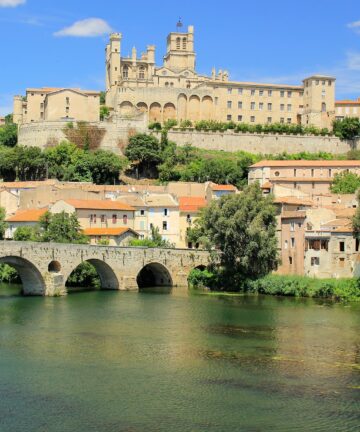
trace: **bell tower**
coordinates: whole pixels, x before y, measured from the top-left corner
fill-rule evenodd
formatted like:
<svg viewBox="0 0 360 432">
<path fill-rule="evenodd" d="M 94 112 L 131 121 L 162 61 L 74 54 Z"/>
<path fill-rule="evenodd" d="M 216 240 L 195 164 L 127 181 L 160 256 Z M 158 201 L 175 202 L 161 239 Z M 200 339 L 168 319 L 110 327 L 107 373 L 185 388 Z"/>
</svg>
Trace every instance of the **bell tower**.
<svg viewBox="0 0 360 432">
<path fill-rule="evenodd" d="M 181 32 L 182 24 L 180 20 L 177 25 L 177 31 L 169 34 L 167 38 L 167 52 L 164 58 L 164 66 L 175 72 L 180 72 L 187 69 L 195 72 L 195 58 L 196 56 L 194 50 L 194 26 L 188 26 L 187 32 Z"/>
<path fill-rule="evenodd" d="M 106 105 L 110 107 L 114 107 L 117 88 L 119 78 L 120 74 L 120 67 L 121 59 L 120 61 L 121 49 L 121 41 L 122 37 L 121 33 L 112 33 L 110 36 L 110 40 L 106 47 Z"/>
</svg>

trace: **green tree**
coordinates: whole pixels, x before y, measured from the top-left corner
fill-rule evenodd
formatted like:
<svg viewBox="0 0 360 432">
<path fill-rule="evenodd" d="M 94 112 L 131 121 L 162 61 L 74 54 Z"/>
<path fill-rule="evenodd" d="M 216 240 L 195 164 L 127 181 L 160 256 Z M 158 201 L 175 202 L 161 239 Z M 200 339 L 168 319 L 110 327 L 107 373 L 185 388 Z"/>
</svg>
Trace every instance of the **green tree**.
<svg viewBox="0 0 360 432">
<path fill-rule="evenodd" d="M 169 248 L 173 248 L 176 246 L 167 240 L 162 238 L 161 234 L 159 232 L 159 228 L 157 227 L 152 227 L 151 230 L 151 236 L 150 238 L 142 239 L 134 239 L 130 240 L 129 244 L 130 246 L 147 247 L 156 248 L 154 247 Z"/>
<path fill-rule="evenodd" d="M 354 233 L 354 237 L 360 240 L 360 206 L 358 205 L 354 216 L 352 220 L 353 229 Z M 357 193 L 357 199 L 359 205 L 360 203 L 360 189 Z"/>
<path fill-rule="evenodd" d="M 4 208 L 0 207 L 0 240 L 3 240 L 5 235 L 5 231 L 7 227 L 7 223 L 5 221 L 6 217 L 6 213 Z"/>
<path fill-rule="evenodd" d="M 143 134 L 136 134 L 129 139 L 129 143 L 125 150 L 125 156 L 132 162 L 137 162 L 140 173 L 145 175 L 152 176 L 156 175 L 157 171 L 157 165 L 162 162 L 163 159 L 160 145 L 158 140 L 155 136 L 151 135 Z"/>
<path fill-rule="evenodd" d="M 63 211 L 64 212 L 53 214 L 47 211 L 40 219 L 39 224 L 42 230 L 42 241 L 46 242 L 69 243 L 83 244 L 88 243 L 88 237 L 83 234 L 79 222 L 75 213 L 69 214 Z"/>
<path fill-rule="evenodd" d="M 40 239 L 40 233 L 38 228 L 30 226 L 21 226 L 16 229 L 16 230 L 14 234 L 14 240 L 17 241 L 39 241 Z"/>
<path fill-rule="evenodd" d="M 219 200 L 213 202 L 203 210 L 200 217 L 196 222 L 197 226 L 193 240 L 202 244 L 210 250 L 217 249 L 221 254 L 215 258 L 219 260 L 217 270 L 223 275 L 219 279 L 223 285 L 223 289 L 235 290 L 242 289 L 247 281 L 262 277 L 278 267 L 278 257 L 276 233 L 276 213 L 271 196 L 264 197 L 258 184 L 256 183 L 246 187 L 242 193 L 225 196 Z"/>
<path fill-rule="evenodd" d="M 105 91 L 101 91 L 100 94 L 100 105 L 105 105 L 106 101 L 106 95 Z"/>
<path fill-rule="evenodd" d="M 335 135 L 342 139 L 347 139 L 351 140 L 360 135 L 360 119 L 356 117 L 350 118 L 352 117 L 346 117 L 341 120 L 335 120 L 333 123 L 333 131 Z"/>
<path fill-rule="evenodd" d="M 356 192 L 360 187 L 360 176 L 354 173 L 350 172 L 343 171 L 343 172 L 335 174 L 334 179 L 331 185 L 331 190 L 333 193 L 346 194 L 351 194 Z"/>
<path fill-rule="evenodd" d="M 110 112 L 110 108 L 104 105 L 100 106 L 100 120 L 104 120 L 108 116 Z"/>
<path fill-rule="evenodd" d="M 4 126 L 0 127 L 0 145 L 3 145 L 9 147 L 13 147 L 17 144 L 18 130 L 18 126 L 15 124 L 6 122 Z"/>
</svg>

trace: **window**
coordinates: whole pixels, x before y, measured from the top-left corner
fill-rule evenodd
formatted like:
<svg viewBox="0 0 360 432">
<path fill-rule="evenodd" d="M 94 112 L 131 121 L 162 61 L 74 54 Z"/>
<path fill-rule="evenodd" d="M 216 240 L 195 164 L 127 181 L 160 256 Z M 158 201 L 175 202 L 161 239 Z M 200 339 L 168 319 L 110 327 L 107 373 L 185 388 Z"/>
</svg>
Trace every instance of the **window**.
<svg viewBox="0 0 360 432">
<path fill-rule="evenodd" d="M 180 50 L 181 46 L 181 40 L 179 36 L 176 40 L 176 49 Z"/>
<path fill-rule="evenodd" d="M 294 177 L 296 177 L 297 171 L 297 169 L 294 169 Z"/>
<path fill-rule="evenodd" d="M 185 50 L 187 49 L 187 39 L 184 37 L 182 41 L 182 49 Z"/>
<path fill-rule="evenodd" d="M 106 215 L 102 214 L 101 217 L 101 223 L 105 223 L 106 221 Z"/>
<path fill-rule="evenodd" d="M 284 123 L 285 118 L 284 120 L 283 116 L 281 119 L 280 117 L 280 123 Z"/>
<path fill-rule="evenodd" d="M 242 88 L 238 88 L 238 94 L 241 95 L 243 94 L 243 89 Z"/>
<path fill-rule="evenodd" d="M 289 264 L 292 265 L 293 261 L 293 259 L 290 255 L 289 257 Z"/>
<path fill-rule="evenodd" d="M 193 245 L 192 242 L 188 242 L 188 248 L 191 249 L 192 249 Z"/>
<path fill-rule="evenodd" d="M 282 89 L 280 92 L 280 97 L 284 97 L 285 93 L 284 89 L 283 91 Z"/>
<path fill-rule="evenodd" d="M 287 111 L 290 112 L 292 111 L 292 106 L 293 105 L 289 104 L 287 106 Z"/>
<path fill-rule="evenodd" d="M 284 249 L 288 249 L 288 240 L 285 240 L 284 245 Z"/>
<path fill-rule="evenodd" d="M 339 266 L 340 268 L 344 268 L 345 264 L 345 258 L 339 258 Z"/>
<path fill-rule="evenodd" d="M 40 118 L 43 119 L 44 119 L 44 114 L 42 111 L 40 114 Z"/>
<path fill-rule="evenodd" d="M 227 116 L 227 121 L 231 121 L 232 119 L 232 115 L 230 114 L 228 115 Z"/>
<path fill-rule="evenodd" d="M 251 116 L 250 119 L 251 122 L 255 122 L 255 116 Z"/>
<path fill-rule="evenodd" d="M 359 249 L 360 243 L 359 239 L 356 239 L 355 242 L 355 251 L 358 252 L 359 252 Z"/>
<path fill-rule="evenodd" d="M 295 246 L 295 239 L 293 236 L 291 239 L 291 248 L 294 248 Z"/>
<path fill-rule="evenodd" d="M 259 96 L 263 96 L 264 91 L 263 90 L 259 90 Z"/>
<path fill-rule="evenodd" d="M 90 223 L 96 223 L 96 214 L 91 214 L 90 217 Z"/>
<path fill-rule="evenodd" d="M 284 111 L 285 107 L 285 105 L 284 104 L 280 104 L 280 111 Z"/>
<path fill-rule="evenodd" d="M 140 215 L 143 216 L 145 215 L 145 210 L 141 209 L 140 211 Z"/>
<path fill-rule="evenodd" d="M 328 176 L 331 177 L 332 175 L 332 171 L 330 168 L 328 171 Z"/>
<path fill-rule="evenodd" d="M 259 110 L 261 110 L 262 112 L 264 104 L 261 102 L 259 104 Z"/>
<path fill-rule="evenodd" d="M 128 219 L 128 217 L 125 213 L 123 216 L 123 224 L 126 225 L 127 225 Z"/>
<path fill-rule="evenodd" d="M 320 262 L 320 258 L 318 257 L 311 257 L 311 266 L 319 266 Z"/>
<path fill-rule="evenodd" d="M 166 231 L 167 231 L 168 227 L 167 221 L 163 221 L 162 226 L 163 230 Z"/>
<path fill-rule="evenodd" d="M 232 88 L 228 88 L 227 91 L 228 94 L 232 94 Z"/>
<path fill-rule="evenodd" d="M 312 182 L 312 189 L 315 189 L 315 182 Z"/>
<path fill-rule="evenodd" d="M 141 66 L 139 70 L 139 79 L 145 79 L 145 70 L 144 66 Z"/>
<path fill-rule="evenodd" d="M 321 107 L 322 112 L 326 112 L 326 104 L 324 101 L 322 104 L 322 109 Z"/>
<path fill-rule="evenodd" d="M 268 111 L 272 111 L 272 103 L 268 103 L 267 107 L 268 109 Z"/>
<path fill-rule="evenodd" d="M 69 113 L 69 107 L 66 107 L 66 113 Z"/>
<path fill-rule="evenodd" d="M 251 102 L 251 110 L 255 110 L 255 102 Z"/>
<path fill-rule="evenodd" d="M 272 95 L 272 90 L 268 90 L 268 96 L 271 97 Z"/>
<path fill-rule="evenodd" d="M 287 123 L 290 124 L 291 124 L 292 120 L 291 118 L 287 118 Z"/>
<path fill-rule="evenodd" d="M 331 80 L 328 81 L 328 86 L 331 86 L 332 84 Z"/>
<path fill-rule="evenodd" d="M 124 79 L 128 79 L 128 73 L 129 69 L 127 65 L 126 64 L 123 68 L 123 77 Z"/>
<path fill-rule="evenodd" d="M 339 244 L 339 250 L 340 252 L 344 252 L 345 250 L 345 243 L 344 241 L 340 241 Z"/>
<path fill-rule="evenodd" d="M 227 101 L 227 108 L 230 109 L 232 108 L 232 101 Z"/>
<path fill-rule="evenodd" d="M 322 81 L 322 85 L 325 85 L 325 81 Z"/>
<path fill-rule="evenodd" d="M 149 225 L 151 231 L 154 227 L 153 223 L 150 223 Z"/>
<path fill-rule="evenodd" d="M 291 98 L 292 94 L 291 90 L 290 92 L 289 90 L 287 93 L 288 98 Z"/>
<path fill-rule="evenodd" d="M 66 105 L 69 105 L 70 103 L 70 98 L 68 97 L 66 97 Z"/>
<path fill-rule="evenodd" d="M 188 214 L 187 213 L 186 222 L 191 224 L 191 216 L 192 215 Z"/>
<path fill-rule="evenodd" d="M 277 170 L 274 174 L 276 174 L 274 175 L 278 177 L 280 174 L 279 170 L 278 172 Z"/>
<path fill-rule="evenodd" d="M 315 83 L 317 85 L 319 85 L 319 80 L 316 80 Z"/>
<path fill-rule="evenodd" d="M 242 109 L 243 105 L 242 101 L 239 101 L 238 104 L 238 109 Z"/>
<path fill-rule="evenodd" d="M 253 96 L 255 95 L 255 90 L 253 89 L 252 88 L 250 92 L 252 97 Z"/>
<path fill-rule="evenodd" d="M 165 208 L 164 211 L 164 216 L 168 216 L 168 209 Z"/>
<path fill-rule="evenodd" d="M 292 222 L 290 224 L 290 231 L 293 232 L 295 231 L 295 224 L 296 223 Z"/>
<path fill-rule="evenodd" d="M 44 107 L 44 103 L 41 103 L 40 105 L 40 109 L 43 109 Z"/>
<path fill-rule="evenodd" d="M 145 229 L 145 222 L 144 221 L 140 221 L 140 229 L 143 230 Z"/>
<path fill-rule="evenodd" d="M 117 68 L 117 67 L 115 67 L 115 71 L 119 70 Z"/>
<path fill-rule="evenodd" d="M 118 215 L 114 214 L 112 216 L 112 223 L 115 224 L 117 223 L 117 216 Z"/>
<path fill-rule="evenodd" d="M 272 117 L 267 117 L 267 121 L 268 123 L 272 123 Z"/>
<path fill-rule="evenodd" d="M 314 177 L 314 169 L 311 169 L 311 177 Z"/>
<path fill-rule="evenodd" d="M 238 120 L 240 123 L 243 119 L 243 116 L 242 115 L 238 115 Z"/>
</svg>

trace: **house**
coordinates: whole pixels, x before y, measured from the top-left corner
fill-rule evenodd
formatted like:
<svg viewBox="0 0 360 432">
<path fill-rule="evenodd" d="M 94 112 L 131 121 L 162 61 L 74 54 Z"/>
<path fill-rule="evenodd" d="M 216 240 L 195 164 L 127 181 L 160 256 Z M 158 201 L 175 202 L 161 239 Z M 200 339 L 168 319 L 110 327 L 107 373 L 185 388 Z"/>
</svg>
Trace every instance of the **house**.
<svg viewBox="0 0 360 432">
<path fill-rule="evenodd" d="M 131 240 L 139 238 L 139 234 L 131 228 L 125 227 L 121 227 L 115 228 L 109 227 L 111 228 L 87 228 L 83 230 L 83 233 L 90 238 L 90 244 L 106 244 L 110 246 L 128 246 Z"/>
<path fill-rule="evenodd" d="M 191 243 L 187 241 L 187 232 L 189 228 L 193 227 L 195 221 L 198 216 L 201 209 L 205 207 L 207 203 L 205 198 L 201 196 L 193 197 L 186 196 L 182 197 L 179 197 L 179 214 L 180 230 L 179 247 L 190 248 L 197 247 Z"/>
<path fill-rule="evenodd" d="M 222 185 L 211 182 L 207 182 L 206 185 L 206 189 L 205 193 L 207 201 L 209 202 L 214 199 L 218 199 L 225 195 L 234 194 L 238 192 L 238 190 L 235 186 L 226 184 L 227 185 Z"/>
<path fill-rule="evenodd" d="M 41 217 L 45 214 L 48 209 L 44 208 L 42 209 L 37 209 L 19 210 L 13 215 L 7 218 L 6 221 L 8 225 L 5 231 L 5 239 L 13 239 L 15 233 L 18 227 L 27 226 L 36 227 L 38 224 Z"/>
</svg>

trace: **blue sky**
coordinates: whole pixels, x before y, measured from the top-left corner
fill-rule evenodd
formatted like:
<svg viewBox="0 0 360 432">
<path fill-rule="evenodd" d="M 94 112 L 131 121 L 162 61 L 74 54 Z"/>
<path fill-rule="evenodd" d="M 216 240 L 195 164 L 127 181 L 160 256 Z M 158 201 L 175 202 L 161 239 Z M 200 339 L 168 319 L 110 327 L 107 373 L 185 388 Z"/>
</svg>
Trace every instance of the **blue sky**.
<svg viewBox="0 0 360 432">
<path fill-rule="evenodd" d="M 326 73 L 337 77 L 337 98 L 355 98 L 360 96 L 360 0 L 303 0 L 299 3 L 292 0 L 228 0 L 224 3 L 212 0 L 183 0 L 179 2 L 138 0 L 134 1 L 114 0 L 99 1 L 79 0 L 0 0 L 0 28 L 1 52 L 0 75 L 0 116 L 12 111 L 12 95 L 23 94 L 26 87 L 57 86 L 73 86 L 91 89 L 104 89 L 104 50 L 110 28 L 123 33 L 122 53 L 127 56 L 135 44 L 139 52 L 145 49 L 147 44 L 156 44 L 156 64 L 161 64 L 164 53 L 167 33 L 176 29 L 176 21 L 181 16 L 185 26 L 192 23 L 195 27 L 195 40 L 197 56 L 197 70 L 202 73 L 210 74 L 212 67 L 229 69 L 231 79 L 237 80 L 299 84 L 304 77 L 313 73 Z"/>
</svg>

